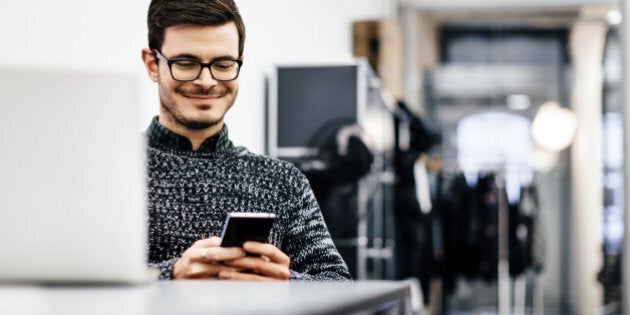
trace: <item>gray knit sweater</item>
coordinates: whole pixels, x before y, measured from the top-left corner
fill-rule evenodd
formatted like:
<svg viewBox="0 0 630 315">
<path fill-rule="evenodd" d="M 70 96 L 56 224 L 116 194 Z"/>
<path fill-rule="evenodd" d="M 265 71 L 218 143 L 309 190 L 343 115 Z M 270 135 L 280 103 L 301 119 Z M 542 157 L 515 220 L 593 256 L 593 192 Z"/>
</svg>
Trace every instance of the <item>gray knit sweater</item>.
<svg viewBox="0 0 630 315">
<path fill-rule="evenodd" d="M 314 280 L 349 280 L 350 275 L 344 262 L 334 246 L 313 193 L 306 178 L 292 164 L 251 153 L 241 147 L 232 147 L 216 152 L 196 152 L 165 146 L 149 141 L 148 154 L 149 254 L 149 266 L 160 268 L 160 279 L 170 279 L 174 262 L 197 240 L 220 235 L 227 212 L 271 212 L 277 214 L 271 233 L 270 242 L 291 257 L 290 271 L 291 279 Z"/>
</svg>

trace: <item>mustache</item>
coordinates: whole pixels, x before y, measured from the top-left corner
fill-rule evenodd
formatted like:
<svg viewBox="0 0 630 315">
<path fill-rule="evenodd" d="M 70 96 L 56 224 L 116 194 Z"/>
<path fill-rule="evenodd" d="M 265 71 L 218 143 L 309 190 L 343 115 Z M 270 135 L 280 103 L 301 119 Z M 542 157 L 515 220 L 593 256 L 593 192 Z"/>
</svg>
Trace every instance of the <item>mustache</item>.
<svg viewBox="0 0 630 315">
<path fill-rule="evenodd" d="M 182 87 L 178 87 L 175 91 L 180 94 L 188 96 L 200 96 L 219 97 L 224 95 L 227 91 L 214 87 L 207 88 L 197 87 L 188 88 Z"/>
</svg>

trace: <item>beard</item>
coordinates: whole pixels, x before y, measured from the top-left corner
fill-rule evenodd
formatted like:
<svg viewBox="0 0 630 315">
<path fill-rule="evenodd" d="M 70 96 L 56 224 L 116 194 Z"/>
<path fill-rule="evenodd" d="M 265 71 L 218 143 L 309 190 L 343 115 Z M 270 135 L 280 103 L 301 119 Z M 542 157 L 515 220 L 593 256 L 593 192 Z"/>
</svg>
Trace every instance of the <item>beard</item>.
<svg viewBox="0 0 630 315">
<path fill-rule="evenodd" d="M 202 130 L 210 128 L 222 122 L 225 114 L 231 107 L 235 101 L 238 89 L 229 100 L 229 89 L 219 86 L 214 86 L 208 89 L 197 87 L 192 87 L 180 86 L 174 90 L 173 94 L 161 91 L 160 99 L 161 106 L 176 123 L 190 130 Z M 172 96 L 174 93 L 183 96 L 208 96 L 217 97 L 223 101 L 229 102 L 227 105 L 214 105 L 220 107 L 225 106 L 225 110 L 221 113 L 219 117 L 203 116 L 194 116 L 186 115 L 179 105 L 178 106 Z M 200 110 L 213 110 L 209 106 L 202 106 Z"/>
<path fill-rule="evenodd" d="M 178 118 L 177 116 L 173 116 L 180 124 L 191 130 L 202 130 L 207 129 L 218 124 L 221 120 L 222 122 L 223 117 L 222 116 L 220 120 L 188 120 L 182 117 L 182 119 Z"/>
</svg>

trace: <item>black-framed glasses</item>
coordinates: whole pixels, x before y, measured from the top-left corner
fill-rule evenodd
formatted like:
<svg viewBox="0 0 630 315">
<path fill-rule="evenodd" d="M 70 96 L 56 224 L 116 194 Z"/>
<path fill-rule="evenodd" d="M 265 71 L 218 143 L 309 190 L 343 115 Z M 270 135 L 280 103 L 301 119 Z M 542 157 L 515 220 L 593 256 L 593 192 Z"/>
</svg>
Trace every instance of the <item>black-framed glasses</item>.
<svg viewBox="0 0 630 315">
<path fill-rule="evenodd" d="M 154 52 L 157 57 L 168 65 L 172 78 L 177 81 L 194 81 L 200 76 L 203 69 L 207 67 L 210 71 L 211 76 L 218 81 L 229 81 L 234 80 L 238 77 L 243 60 L 234 59 L 217 59 L 207 63 L 203 63 L 194 59 L 184 58 L 179 58 L 169 59 L 164 56 L 157 49 L 153 49 Z"/>
</svg>

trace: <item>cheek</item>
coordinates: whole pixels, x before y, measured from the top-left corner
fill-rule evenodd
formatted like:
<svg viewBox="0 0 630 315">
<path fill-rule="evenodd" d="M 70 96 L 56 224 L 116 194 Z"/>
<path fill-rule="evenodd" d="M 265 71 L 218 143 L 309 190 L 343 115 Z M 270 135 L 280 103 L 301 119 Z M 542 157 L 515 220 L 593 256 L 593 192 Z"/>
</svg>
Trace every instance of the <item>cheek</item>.
<svg viewBox="0 0 630 315">
<path fill-rule="evenodd" d="M 159 81 L 158 80 L 159 84 L 160 91 L 164 94 L 171 95 L 176 93 L 177 91 L 176 90 L 181 84 L 170 79 L 170 76 L 165 76 L 164 74 L 160 74 Z"/>
<path fill-rule="evenodd" d="M 175 101 L 176 103 L 175 97 L 177 93 L 176 94 L 175 88 L 171 85 L 169 84 L 168 80 L 166 81 L 165 82 L 162 78 L 159 83 L 159 93 L 160 101 L 165 104 L 170 104 L 172 105 Z"/>
<path fill-rule="evenodd" d="M 226 82 L 225 86 L 230 92 L 232 94 L 236 95 L 238 90 L 239 85 L 238 84 L 238 80 L 234 80 L 236 81 Z"/>
</svg>

